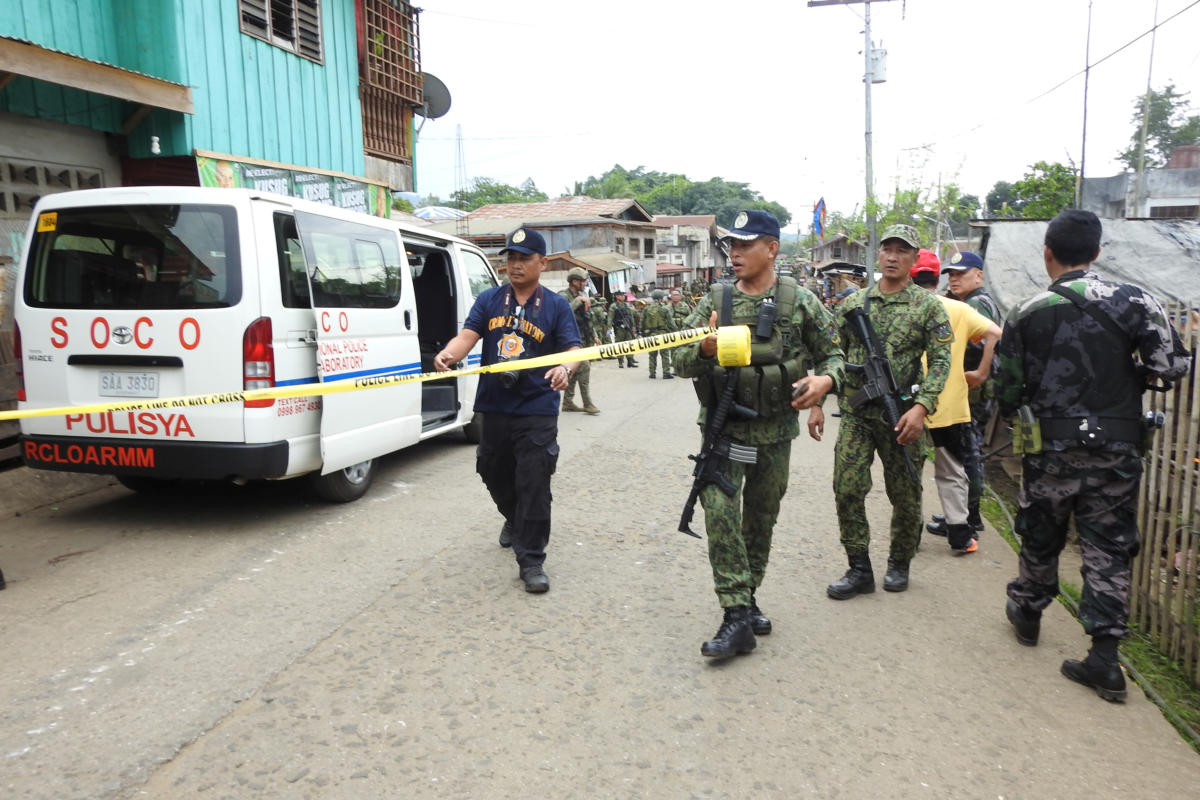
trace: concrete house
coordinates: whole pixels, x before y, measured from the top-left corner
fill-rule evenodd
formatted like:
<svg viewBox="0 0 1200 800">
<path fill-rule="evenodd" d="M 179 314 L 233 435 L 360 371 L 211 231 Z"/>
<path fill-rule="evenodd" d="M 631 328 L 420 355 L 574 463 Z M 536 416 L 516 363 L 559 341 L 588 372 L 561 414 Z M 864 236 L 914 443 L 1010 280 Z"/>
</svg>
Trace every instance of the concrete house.
<svg viewBox="0 0 1200 800">
<path fill-rule="evenodd" d="M 1200 219 L 1200 145 L 1190 145 L 1176 148 L 1164 169 L 1148 170 L 1140 178 L 1134 173 L 1125 173 L 1105 178 L 1084 178 L 1081 201 L 1082 207 L 1104 218 L 1195 219 Z"/>
<path fill-rule="evenodd" d="M 461 236 L 475 243 L 489 255 L 500 272 L 504 271 L 503 259 L 499 255 L 508 233 L 522 226 L 538 230 L 546 239 L 549 265 L 542 281 L 556 290 L 566 286 L 566 271 L 581 264 L 588 269 L 598 290 L 605 294 L 640 287 L 655 281 L 657 229 L 650 214 L 633 199 L 596 199 L 585 196 L 564 196 L 545 202 L 483 205 L 460 220 L 433 223 L 432 228 Z"/>
<path fill-rule="evenodd" d="M 721 233 L 714 215 L 688 215 L 678 216 L 660 215 L 653 218 L 658 230 L 657 241 L 658 257 L 655 284 L 658 288 L 671 288 L 700 281 L 710 282 L 720 277 L 727 264 L 725 253 L 717 244 Z"/>
</svg>

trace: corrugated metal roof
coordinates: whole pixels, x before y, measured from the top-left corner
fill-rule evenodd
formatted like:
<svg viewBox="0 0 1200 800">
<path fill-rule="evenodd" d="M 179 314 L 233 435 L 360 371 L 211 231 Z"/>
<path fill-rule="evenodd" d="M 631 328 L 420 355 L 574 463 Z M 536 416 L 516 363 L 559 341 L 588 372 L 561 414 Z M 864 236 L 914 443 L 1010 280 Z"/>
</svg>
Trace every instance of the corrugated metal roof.
<svg viewBox="0 0 1200 800">
<path fill-rule="evenodd" d="M 581 195 L 560 197 L 549 201 L 533 203 L 511 203 L 486 205 L 472 211 L 468 218 L 472 221 L 479 219 L 500 219 L 527 220 L 536 219 L 590 217 L 616 217 L 633 207 L 649 221 L 650 216 L 633 198 L 597 199 Z"/>
<path fill-rule="evenodd" d="M 131 74 L 149 78 L 183 88 L 189 88 L 184 84 L 170 81 L 159 76 L 133 70 L 107 62 L 87 58 L 76 53 L 54 48 L 48 47 L 40 43 L 16 37 L 0 35 L 0 39 L 2 39 L 27 45 L 51 52 L 114 69 Z"/>
</svg>

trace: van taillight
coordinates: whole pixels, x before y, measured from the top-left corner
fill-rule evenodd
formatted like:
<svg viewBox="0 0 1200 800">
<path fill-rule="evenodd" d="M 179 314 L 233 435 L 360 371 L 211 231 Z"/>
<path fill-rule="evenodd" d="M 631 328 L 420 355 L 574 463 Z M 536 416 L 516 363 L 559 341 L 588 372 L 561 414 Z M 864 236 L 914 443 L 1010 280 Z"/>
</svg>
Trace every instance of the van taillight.
<svg viewBox="0 0 1200 800">
<path fill-rule="evenodd" d="M 23 367 L 23 356 L 20 331 L 19 326 L 14 323 L 14 331 L 13 342 L 17 396 L 17 401 L 26 401 L 26 394 Z"/>
<path fill-rule="evenodd" d="M 275 386 L 275 366 L 272 341 L 272 323 L 269 317 L 260 317 L 248 326 L 243 336 L 243 360 L 244 390 L 270 388 Z M 271 407 L 275 401 L 271 398 L 244 400 L 244 407 L 251 408 Z"/>
</svg>

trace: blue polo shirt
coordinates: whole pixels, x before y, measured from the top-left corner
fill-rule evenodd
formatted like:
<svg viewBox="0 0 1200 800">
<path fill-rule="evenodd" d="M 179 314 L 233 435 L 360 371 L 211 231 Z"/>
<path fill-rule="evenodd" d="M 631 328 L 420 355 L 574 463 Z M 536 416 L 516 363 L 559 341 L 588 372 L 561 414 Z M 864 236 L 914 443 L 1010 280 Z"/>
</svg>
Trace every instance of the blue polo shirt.
<svg viewBox="0 0 1200 800">
<path fill-rule="evenodd" d="M 503 285 L 487 290 L 478 296 L 468 315 L 464 328 L 480 335 L 482 340 L 482 365 L 500 362 L 502 350 L 521 359 L 561 352 L 582 343 L 570 304 L 563 297 L 539 284 L 524 306 L 518 305 L 510 286 Z M 547 367 L 514 372 L 520 377 L 513 389 L 505 389 L 496 374 L 480 374 L 475 404 L 477 411 L 524 415 L 557 416 L 560 410 L 560 396 L 544 377 Z"/>
</svg>

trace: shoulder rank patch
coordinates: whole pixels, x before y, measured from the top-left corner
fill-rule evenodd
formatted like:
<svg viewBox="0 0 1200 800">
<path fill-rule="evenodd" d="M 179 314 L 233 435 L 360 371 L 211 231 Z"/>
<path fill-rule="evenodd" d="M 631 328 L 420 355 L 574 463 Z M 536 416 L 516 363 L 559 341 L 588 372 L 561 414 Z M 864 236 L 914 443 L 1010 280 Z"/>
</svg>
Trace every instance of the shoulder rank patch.
<svg viewBox="0 0 1200 800">
<path fill-rule="evenodd" d="M 831 322 L 827 329 L 830 341 L 836 345 L 840 345 L 838 329 L 836 323 Z"/>
<path fill-rule="evenodd" d="M 953 341 L 954 336 L 952 329 L 948 323 L 943 323 L 934 330 L 934 336 L 939 343 L 947 343 Z"/>
</svg>

